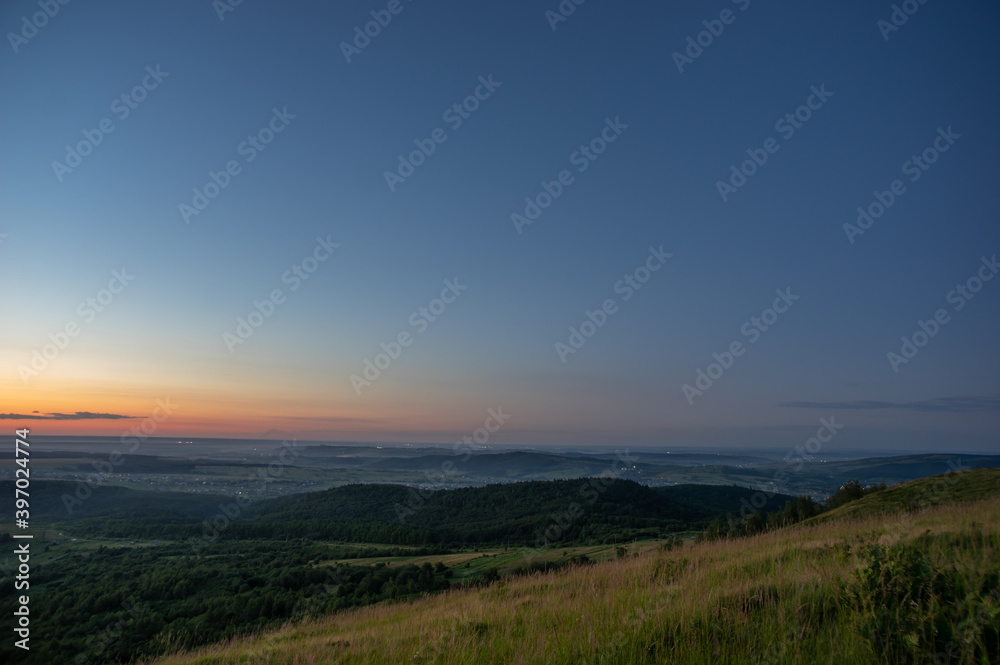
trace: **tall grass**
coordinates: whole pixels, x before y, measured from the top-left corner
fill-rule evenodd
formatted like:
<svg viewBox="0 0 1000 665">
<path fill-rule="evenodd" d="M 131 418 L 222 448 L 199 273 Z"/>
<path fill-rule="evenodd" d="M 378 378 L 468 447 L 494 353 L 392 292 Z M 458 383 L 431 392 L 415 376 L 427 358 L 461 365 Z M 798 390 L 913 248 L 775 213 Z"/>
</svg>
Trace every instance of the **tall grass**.
<svg viewBox="0 0 1000 665">
<path fill-rule="evenodd" d="M 720 665 L 735 663 L 950 663 L 963 664 L 1000 662 L 1000 581 L 998 573 L 1000 542 L 1000 497 L 970 503 L 933 506 L 915 513 L 857 515 L 791 527 L 744 539 L 708 542 L 555 572 L 505 579 L 486 588 L 457 590 L 407 603 L 364 608 L 290 626 L 277 631 L 158 659 L 158 665 L 186 665 L 359 663 L 367 665 L 525 663 L 620 664 L 661 663 Z"/>
</svg>

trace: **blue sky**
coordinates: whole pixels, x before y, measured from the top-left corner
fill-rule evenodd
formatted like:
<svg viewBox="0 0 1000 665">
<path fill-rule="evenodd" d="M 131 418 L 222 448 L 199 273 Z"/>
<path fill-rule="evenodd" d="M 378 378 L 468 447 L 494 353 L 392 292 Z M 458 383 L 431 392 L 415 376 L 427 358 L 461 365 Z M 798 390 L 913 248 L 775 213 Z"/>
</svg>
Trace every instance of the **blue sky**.
<svg viewBox="0 0 1000 665">
<path fill-rule="evenodd" d="M 401 3 L 403 9 L 348 63 L 340 46 L 388 3 L 243 3 L 220 17 L 210 1 L 199 2 L 68 3 L 25 43 L 10 40 L 39 9 L 37 2 L 5 2 L 0 18 L 7 39 L 0 59 L 5 85 L 0 146 L 0 302 L 8 316 L 0 352 L 8 413 L 89 411 L 143 417 L 157 397 L 176 396 L 187 406 L 162 427 L 173 434 L 257 435 L 273 431 L 327 439 L 447 441 L 479 425 L 487 408 L 502 404 L 515 415 L 496 443 L 794 446 L 831 413 L 847 424 L 833 445 L 869 450 L 996 450 L 999 281 L 989 282 L 958 312 L 945 297 L 998 251 L 997 9 L 992 4 L 927 2 L 885 39 L 878 25 L 894 11 L 881 3 L 584 3 L 553 30 L 545 14 L 559 3 Z M 743 335 L 740 331 L 786 288 L 801 298 L 691 405 L 681 389 Z M 136 279 L 36 376 L 19 369 L 124 266 Z M 894 372 L 886 357 L 941 307 L 952 317 L 914 358 Z M 898 178 L 907 190 L 853 245 L 842 228 Z M 566 168 L 575 179 L 538 219 L 518 233 L 510 218 Z M 415 333 L 413 343 L 372 383 L 356 392 L 350 378 L 401 332 Z M 620 307 L 584 346 L 562 361 L 555 347 L 609 297 Z M 205 210 L 186 223 L 178 209 L 233 159 L 241 169 Z M 773 136 L 780 148 L 724 202 L 716 184 Z M 287 297 L 269 319 L 231 351 L 224 338 L 276 287 Z M 392 192 L 384 174 L 440 127 L 448 138 Z M 613 286 L 660 246 L 673 255 L 627 303 Z M 106 118 L 115 128 L 61 181 L 51 166 Z M 914 183 L 901 168 L 949 126 L 960 138 Z M 455 277 L 469 288 L 421 333 L 408 321 Z M 281 276 L 312 253 L 320 236 L 340 245 L 294 293 Z M 570 158 L 616 118 L 628 128 L 581 174 Z M 733 21 L 680 73 L 673 57 L 725 10 Z M 250 163 L 237 147 L 268 124 L 275 108 L 295 116 Z M 833 93 L 791 137 L 783 138 L 774 123 L 807 102 L 813 86 Z M 500 84 L 456 130 L 442 116 L 490 77 Z M 167 74 L 124 119 L 111 106 L 157 67 Z M 62 432 L 117 432 L 118 424 L 93 420 L 57 423 Z"/>
</svg>

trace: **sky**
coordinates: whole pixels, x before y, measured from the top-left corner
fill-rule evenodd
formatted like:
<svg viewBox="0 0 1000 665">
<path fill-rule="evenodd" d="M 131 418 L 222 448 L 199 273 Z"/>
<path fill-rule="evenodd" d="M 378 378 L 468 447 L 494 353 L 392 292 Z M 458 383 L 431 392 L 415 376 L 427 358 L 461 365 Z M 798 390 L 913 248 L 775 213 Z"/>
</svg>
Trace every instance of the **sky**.
<svg viewBox="0 0 1000 665">
<path fill-rule="evenodd" d="M 451 443 L 490 422 L 491 445 L 793 447 L 835 422 L 826 450 L 1000 452 L 998 229 L 1000 8 L 989 2 L 872 3 L 714 2 L 633 3 L 368 1 L 259 3 L 218 1 L 54 3 L 14 0 L 2 4 L 0 134 L 0 419 L 38 434 L 117 435 L 143 421 L 156 436 Z"/>
</svg>

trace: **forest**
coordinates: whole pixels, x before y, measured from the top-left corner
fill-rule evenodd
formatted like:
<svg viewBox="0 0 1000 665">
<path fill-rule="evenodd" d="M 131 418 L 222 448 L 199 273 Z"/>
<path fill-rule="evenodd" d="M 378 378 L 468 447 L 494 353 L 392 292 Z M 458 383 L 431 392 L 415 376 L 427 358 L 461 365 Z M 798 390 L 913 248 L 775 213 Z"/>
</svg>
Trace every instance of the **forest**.
<svg viewBox="0 0 1000 665">
<path fill-rule="evenodd" d="M 350 485 L 324 491 L 242 503 L 231 497 L 143 492 L 117 487 L 100 487 L 68 511 L 64 498 L 74 485 L 49 481 L 36 486 L 33 505 L 58 534 L 32 562 L 32 615 L 41 616 L 36 643 L 48 662 L 100 663 L 208 644 L 283 623 L 291 618 L 411 597 L 469 583 L 488 583 L 498 577 L 496 570 L 462 576 L 442 563 L 417 565 L 351 564 L 361 557 L 441 555 L 484 547 L 535 548 L 544 532 L 547 546 L 611 544 L 697 533 L 718 519 L 733 515 L 754 494 L 749 488 L 686 486 L 650 488 L 628 480 L 602 478 L 501 484 L 437 492 L 396 485 Z M 763 510 L 775 513 L 794 498 L 776 494 L 768 499 Z M 550 569 L 554 564 L 529 560 L 521 572 Z M 13 584 L 2 584 L 0 601 L 12 600 Z M 13 647 L 0 645 L 0 658 Z M 585 557 L 577 557 L 572 564 L 588 563 Z M 10 534 L 0 536 L 9 545 Z"/>
</svg>

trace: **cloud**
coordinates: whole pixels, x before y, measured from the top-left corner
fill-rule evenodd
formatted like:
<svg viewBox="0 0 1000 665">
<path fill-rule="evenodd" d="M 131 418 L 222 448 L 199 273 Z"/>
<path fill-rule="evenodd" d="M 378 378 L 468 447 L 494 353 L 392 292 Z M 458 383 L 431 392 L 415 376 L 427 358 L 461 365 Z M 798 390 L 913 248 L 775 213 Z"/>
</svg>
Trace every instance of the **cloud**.
<svg viewBox="0 0 1000 665">
<path fill-rule="evenodd" d="M 820 402 L 796 401 L 783 403 L 779 406 L 798 408 L 856 410 L 883 410 L 888 409 L 905 410 L 921 412 L 940 412 L 961 413 L 991 411 L 1000 411 L 1000 394 L 991 396 L 978 396 L 946 397 L 904 402 L 894 402 L 871 400 L 837 401 Z"/>
<path fill-rule="evenodd" d="M 76 412 L 72 414 L 53 413 L 41 414 L 36 411 L 32 413 L 37 415 L 15 414 L 4 414 L 0 413 L 0 420 L 114 420 L 136 418 L 133 416 L 114 414 L 83 412 Z"/>
</svg>

